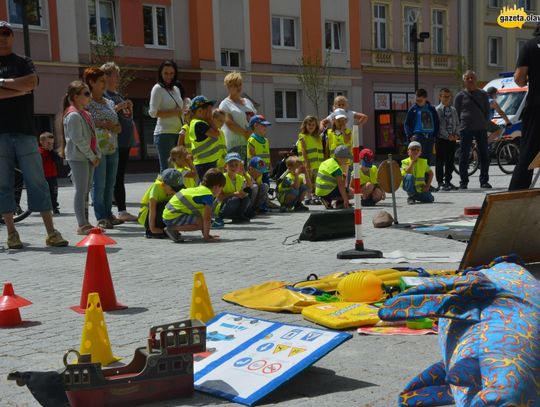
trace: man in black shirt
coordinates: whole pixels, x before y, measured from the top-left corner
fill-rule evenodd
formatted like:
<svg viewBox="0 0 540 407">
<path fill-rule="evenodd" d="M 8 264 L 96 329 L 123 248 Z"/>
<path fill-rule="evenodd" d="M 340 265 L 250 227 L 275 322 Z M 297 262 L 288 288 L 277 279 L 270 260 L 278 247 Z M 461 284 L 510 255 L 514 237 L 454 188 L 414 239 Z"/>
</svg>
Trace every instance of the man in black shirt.
<svg viewBox="0 0 540 407">
<path fill-rule="evenodd" d="M 46 245 L 58 247 L 68 245 L 67 241 L 54 228 L 52 216 L 52 209 L 48 185 L 44 176 L 43 168 L 33 127 L 33 90 L 37 87 L 38 79 L 32 62 L 30 58 L 19 56 L 13 53 L 14 34 L 11 25 L 4 21 L 0 21 L 0 213 L 6 225 L 8 235 L 7 246 L 11 249 L 21 249 L 23 245 L 15 228 L 13 218 L 16 207 L 14 192 L 14 170 L 17 163 L 22 172 L 28 196 L 28 207 L 31 211 L 40 212 L 47 232 Z"/>
<path fill-rule="evenodd" d="M 518 162 L 515 167 L 509 187 L 509 191 L 529 188 L 531 184 L 533 174 L 533 170 L 528 170 L 528 167 L 540 150 L 540 121 L 537 114 L 540 110 L 540 23 L 538 23 L 534 33 L 534 38 L 526 42 L 520 50 L 514 75 L 514 81 L 520 86 L 526 86 L 528 80 L 529 86 L 525 108 L 522 115 L 522 134 L 520 142 L 520 154 Z"/>
</svg>

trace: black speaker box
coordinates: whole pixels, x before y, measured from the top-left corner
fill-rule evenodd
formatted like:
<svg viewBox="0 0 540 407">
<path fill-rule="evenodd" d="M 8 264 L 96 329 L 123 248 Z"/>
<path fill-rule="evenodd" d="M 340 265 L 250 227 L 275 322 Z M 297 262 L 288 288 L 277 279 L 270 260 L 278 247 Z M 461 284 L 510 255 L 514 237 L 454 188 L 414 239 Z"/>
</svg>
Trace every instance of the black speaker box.
<svg viewBox="0 0 540 407">
<path fill-rule="evenodd" d="M 351 209 L 333 210 L 329 210 L 317 213 L 312 213 L 304 225 L 300 236 L 300 240 L 319 241 L 348 237 L 352 237 L 355 235 L 354 214 L 354 209 L 350 208 Z"/>
</svg>

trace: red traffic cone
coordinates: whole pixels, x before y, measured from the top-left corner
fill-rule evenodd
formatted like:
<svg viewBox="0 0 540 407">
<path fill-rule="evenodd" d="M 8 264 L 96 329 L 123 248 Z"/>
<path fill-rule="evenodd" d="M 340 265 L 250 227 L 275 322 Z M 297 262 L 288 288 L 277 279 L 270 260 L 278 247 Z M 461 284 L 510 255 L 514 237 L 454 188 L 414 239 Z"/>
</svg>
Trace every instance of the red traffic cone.
<svg viewBox="0 0 540 407">
<path fill-rule="evenodd" d="M 80 305 L 71 307 L 71 309 L 79 313 L 84 314 L 86 309 L 88 296 L 89 293 L 97 292 L 101 300 L 101 304 L 103 311 L 113 311 L 127 308 L 128 307 L 117 302 L 109 267 L 105 249 L 105 245 L 113 245 L 117 242 L 103 234 L 101 228 L 93 228 L 88 235 L 75 246 L 80 247 L 88 246 L 88 248 L 83 285 L 81 294 Z"/>
<path fill-rule="evenodd" d="M 13 327 L 22 324 L 20 313 L 18 308 L 30 305 L 33 303 L 17 295 L 15 295 L 13 287 L 11 283 L 6 283 L 3 290 L 3 294 L 0 298 L 0 327 Z"/>
</svg>

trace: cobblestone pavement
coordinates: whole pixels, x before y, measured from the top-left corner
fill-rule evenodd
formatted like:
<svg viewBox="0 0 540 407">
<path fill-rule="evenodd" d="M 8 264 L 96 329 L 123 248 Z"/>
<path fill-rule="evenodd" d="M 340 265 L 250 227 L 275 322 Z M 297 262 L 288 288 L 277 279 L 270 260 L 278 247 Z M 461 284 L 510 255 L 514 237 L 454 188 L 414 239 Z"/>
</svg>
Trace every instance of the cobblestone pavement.
<svg viewBox="0 0 540 407">
<path fill-rule="evenodd" d="M 312 272 L 319 275 L 365 267 L 335 258 L 338 251 L 354 248 L 352 238 L 331 241 L 285 245 L 297 237 L 310 213 L 276 214 L 258 217 L 248 225 L 229 225 L 217 232 L 222 238 L 220 243 L 204 244 L 196 232 L 193 242 L 179 245 L 168 241 L 145 239 L 139 224 L 124 224 L 107 233 L 119 244 L 106 248 L 118 300 L 129 306 L 128 310 L 105 314 L 114 354 L 129 361 L 136 346 L 143 346 L 150 326 L 186 318 L 189 314 L 193 271 L 204 271 L 215 312 L 227 311 L 279 321 L 309 325 L 300 315 L 259 312 L 229 304 L 220 299 L 222 295 L 235 289 L 272 280 L 300 281 Z M 44 243 L 45 235 L 39 216 L 34 214 L 17 225 L 22 239 L 26 244 L 24 250 L 0 250 L 1 282 L 12 282 L 16 293 L 32 301 L 34 305 L 21 309 L 23 319 L 29 322 L 22 327 L 0 330 L 0 406 L 38 406 L 29 391 L 5 380 L 11 370 L 52 370 L 61 368 L 63 351 L 79 347 L 83 317 L 68 308 L 79 303 L 86 251 L 73 245 L 82 238 L 75 234 L 76 225 L 71 202 L 74 188 L 66 181 L 58 194 L 62 214 L 55 216 L 56 226 L 70 242 L 69 248 L 47 248 Z M 347 405 L 352 406 L 394 406 L 398 393 L 413 376 L 440 358 L 435 336 L 401 337 L 362 337 L 351 331 L 354 337 L 272 394 L 264 403 L 301 406 Z M 364 209 L 364 238 L 366 247 L 388 252 L 399 249 L 406 251 L 464 251 L 465 243 L 394 229 L 374 229 L 371 222 L 373 215 L 382 209 L 392 212 L 390 198 L 380 206 Z M 482 205 L 486 190 L 479 189 L 478 176 L 472 176 L 468 191 L 437 192 L 435 204 L 407 206 L 404 192 L 397 192 L 399 221 L 406 222 L 452 217 L 462 214 L 465 206 Z M 153 175 L 128 175 L 127 193 L 130 211 L 136 214 L 139 200 Z M 194 398 L 154 404 L 158 406 L 203 405 L 233 405 L 226 401 L 196 392 Z M 493 192 L 507 188 L 510 178 L 491 166 Z M 457 264 L 423 264 L 427 269 L 455 268 Z M 4 226 L 0 226 L 1 242 L 5 246 L 6 232 Z"/>
</svg>

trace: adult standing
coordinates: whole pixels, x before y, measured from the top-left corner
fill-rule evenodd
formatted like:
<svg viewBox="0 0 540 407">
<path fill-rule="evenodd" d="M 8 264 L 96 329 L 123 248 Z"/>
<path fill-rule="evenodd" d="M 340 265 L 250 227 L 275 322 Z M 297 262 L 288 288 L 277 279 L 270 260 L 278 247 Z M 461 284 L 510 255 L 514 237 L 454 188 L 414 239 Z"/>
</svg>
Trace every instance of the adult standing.
<svg viewBox="0 0 540 407">
<path fill-rule="evenodd" d="M 469 158 L 473 140 L 476 140 L 479 154 L 480 168 L 480 184 L 481 188 L 493 188 L 489 183 L 489 169 L 490 161 L 488 149 L 488 143 L 486 127 L 490 119 L 490 107 L 489 98 L 486 92 L 477 87 L 475 71 L 467 70 L 463 75 L 464 89 L 456 95 L 454 103 L 460 121 L 458 129 L 460 138 L 460 189 L 467 189 L 469 181 L 468 172 Z"/>
<path fill-rule="evenodd" d="M 46 245 L 58 247 L 69 244 L 54 227 L 52 216 L 52 207 L 48 185 L 45 179 L 41 158 L 38 149 L 38 145 L 33 126 L 34 114 L 33 108 L 34 104 L 33 91 L 38 85 L 38 78 L 31 59 L 13 53 L 14 34 L 11 25 L 4 21 L 0 21 L 0 213 L 5 223 L 8 234 L 7 245 L 9 249 L 21 249 L 23 245 L 14 224 L 13 215 L 16 209 L 14 189 L 15 168 L 17 164 L 22 171 L 28 197 L 28 209 L 40 213 L 47 232 Z"/>
<path fill-rule="evenodd" d="M 124 222 L 112 215 L 112 200 L 118 165 L 118 134 L 122 130 L 117 115 L 114 109 L 114 103 L 103 96 L 106 88 L 105 72 L 98 68 L 92 67 L 86 69 L 82 75 L 92 94 L 92 99 L 86 108 L 90 113 L 95 124 L 97 142 L 102 155 L 101 159 L 94 171 L 92 195 L 95 215 L 99 227 L 106 229 L 111 229 L 116 225 L 122 224 Z"/>
<path fill-rule="evenodd" d="M 540 22 L 534 32 L 534 38 L 526 42 L 520 51 L 515 70 L 514 77 L 515 82 L 520 86 L 525 86 L 528 80 L 529 86 L 525 109 L 522 118 L 523 127 L 520 143 L 520 155 L 517 163 L 515 167 L 509 188 L 510 191 L 529 188 L 531 184 L 533 174 L 533 170 L 529 170 L 528 167 L 537 154 L 540 152 L 540 121 L 537 114 L 540 110 Z"/>
<path fill-rule="evenodd" d="M 182 127 L 181 117 L 183 110 L 183 101 L 181 93 L 179 89 L 176 85 L 178 74 L 178 69 L 176 63 L 170 60 L 165 60 L 159 65 L 157 84 L 155 84 L 151 91 L 149 111 L 150 116 L 157 119 L 156 125 L 154 131 L 154 142 L 157 148 L 160 168 L 160 173 L 164 171 L 168 166 L 168 159 L 170 150 L 177 145 L 178 135 Z"/>
<path fill-rule="evenodd" d="M 127 165 L 129 158 L 130 149 L 135 145 L 134 140 L 133 105 L 132 101 L 123 97 L 118 91 L 120 79 L 120 69 L 116 63 L 112 62 L 107 62 L 100 67 L 105 72 L 106 86 L 104 97 L 113 101 L 121 128 L 118 138 L 118 150 L 119 154 L 118 167 L 114 189 L 114 200 L 118 209 L 118 219 L 125 221 L 129 221 L 136 222 L 138 218 L 127 212 L 126 204 L 125 175 Z"/>
<path fill-rule="evenodd" d="M 224 84 L 228 92 L 228 96 L 219 104 L 219 109 L 225 112 L 226 116 L 223 131 L 225 135 L 228 152 L 237 152 L 240 156 L 245 164 L 247 161 L 247 141 L 252 132 L 248 125 L 250 119 L 258 113 L 252 102 L 248 99 L 241 96 L 242 92 L 243 79 L 239 72 L 231 72 L 224 77 Z"/>
</svg>

